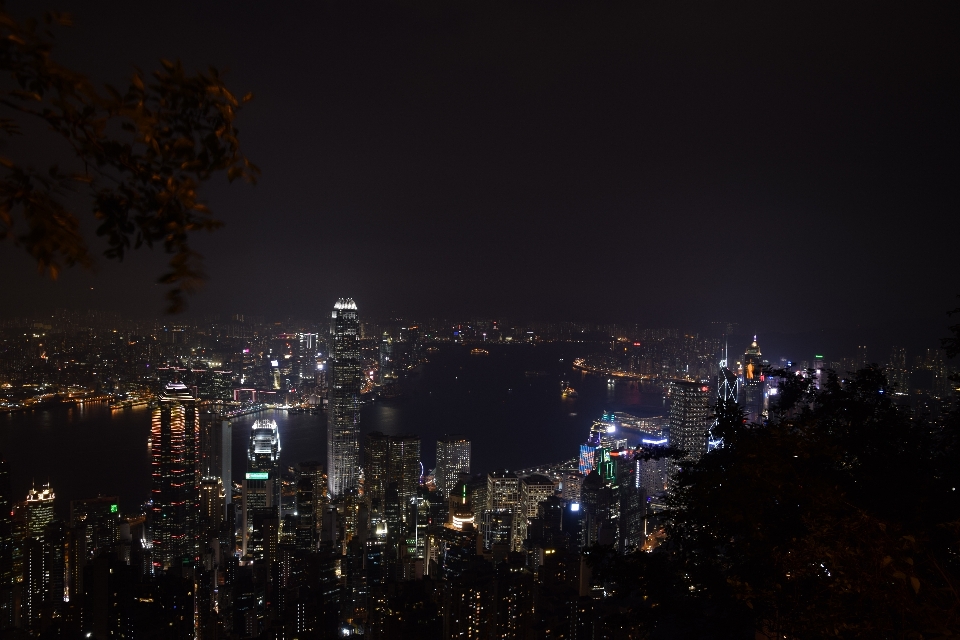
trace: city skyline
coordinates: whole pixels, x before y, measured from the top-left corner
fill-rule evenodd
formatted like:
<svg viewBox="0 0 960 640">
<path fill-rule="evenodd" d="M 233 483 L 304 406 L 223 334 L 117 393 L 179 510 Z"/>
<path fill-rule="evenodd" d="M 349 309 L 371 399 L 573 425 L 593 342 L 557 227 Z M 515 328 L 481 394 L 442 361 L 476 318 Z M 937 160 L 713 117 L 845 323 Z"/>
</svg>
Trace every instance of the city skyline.
<svg viewBox="0 0 960 640">
<path fill-rule="evenodd" d="M 735 4 L 393 1 L 386 3 L 63 2 L 50 14 L 20 0 L 0 7 L 0 136 L 0 497 L 0 636 L 14 640 L 205 640 L 723 638 L 956 638 L 960 498 L 960 294 L 955 267 L 960 147 L 960 4 Z"/>
</svg>

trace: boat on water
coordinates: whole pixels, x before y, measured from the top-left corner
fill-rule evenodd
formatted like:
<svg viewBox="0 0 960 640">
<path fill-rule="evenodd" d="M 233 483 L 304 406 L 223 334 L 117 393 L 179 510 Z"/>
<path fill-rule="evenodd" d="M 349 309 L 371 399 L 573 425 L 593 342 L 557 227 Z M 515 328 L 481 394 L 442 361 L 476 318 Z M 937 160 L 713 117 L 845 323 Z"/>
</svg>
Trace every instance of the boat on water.
<svg viewBox="0 0 960 640">
<path fill-rule="evenodd" d="M 562 398 L 575 398 L 579 395 L 577 391 L 571 387 L 567 386 L 569 387 L 564 388 L 562 392 Z"/>
<path fill-rule="evenodd" d="M 471 356 L 472 355 L 489 355 L 489 351 L 485 349 L 479 348 L 475 348 L 470 351 Z"/>
</svg>

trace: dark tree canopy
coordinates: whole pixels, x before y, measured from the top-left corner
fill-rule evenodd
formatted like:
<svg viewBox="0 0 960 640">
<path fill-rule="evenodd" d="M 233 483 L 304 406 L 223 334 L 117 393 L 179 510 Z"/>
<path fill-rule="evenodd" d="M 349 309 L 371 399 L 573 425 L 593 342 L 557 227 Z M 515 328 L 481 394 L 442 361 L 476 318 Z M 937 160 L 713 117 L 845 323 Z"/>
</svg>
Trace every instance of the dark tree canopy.
<svg viewBox="0 0 960 640">
<path fill-rule="evenodd" d="M 129 249 L 159 245 L 170 255 L 169 269 L 158 281 L 170 287 L 167 294 L 169 312 L 181 311 L 185 305 L 184 294 L 194 291 L 203 282 L 202 257 L 190 247 L 190 239 L 197 230 L 213 230 L 222 225 L 199 196 L 201 185 L 222 171 L 228 179 L 254 182 L 259 170 L 241 153 L 235 119 L 250 94 L 239 100 L 230 92 L 216 69 L 190 75 L 179 62 L 162 61 L 162 68 L 148 76 L 136 69 L 127 88 L 97 87 L 87 76 L 53 61 L 53 26 L 70 24 L 68 15 L 46 14 L 42 20 L 17 21 L 0 5 L 0 92 L 0 103 L 6 112 L 0 116 L 0 129 L 8 136 L 21 135 L 24 119 L 39 119 L 65 140 L 77 163 L 65 154 L 66 163 L 83 167 L 77 171 L 64 170 L 56 160 L 41 168 L 24 166 L 15 159 L 0 156 L 0 237 L 26 250 L 36 261 L 40 271 L 55 279 L 64 267 L 94 265 L 92 253 L 80 230 L 79 213 L 69 206 L 71 194 L 81 194 L 98 222 L 97 234 L 107 239 L 106 259 L 122 260 Z"/>
<path fill-rule="evenodd" d="M 939 425 L 917 418 L 892 402 L 882 370 L 867 368 L 842 381 L 832 371 L 819 391 L 795 374 L 785 380 L 785 399 L 765 425 L 746 425 L 738 406 L 717 406 L 718 423 L 714 436 L 722 436 L 724 444 L 679 474 L 662 545 L 651 553 L 640 552 L 604 567 L 623 604 L 624 619 L 654 632 L 653 637 L 752 637 L 757 630 L 769 637 L 812 638 L 954 638 L 960 631 L 960 449 L 957 438 L 960 422 L 955 412 Z"/>
</svg>

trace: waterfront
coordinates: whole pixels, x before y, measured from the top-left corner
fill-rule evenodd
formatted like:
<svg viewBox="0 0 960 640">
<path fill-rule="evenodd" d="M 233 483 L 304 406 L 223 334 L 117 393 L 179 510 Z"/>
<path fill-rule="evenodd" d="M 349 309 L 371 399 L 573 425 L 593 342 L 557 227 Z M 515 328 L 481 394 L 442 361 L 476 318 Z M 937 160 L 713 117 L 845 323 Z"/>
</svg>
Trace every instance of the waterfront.
<svg viewBox="0 0 960 640">
<path fill-rule="evenodd" d="M 422 461 L 428 469 L 434 464 L 436 438 L 446 433 L 464 433 L 473 440 L 473 467 L 476 472 L 500 468 L 522 468 L 575 457 L 592 421 L 605 410 L 623 410 L 643 416 L 658 415 L 665 411 L 659 391 L 642 391 L 636 382 L 621 380 L 609 385 L 607 379 L 572 370 L 572 360 L 581 354 L 582 344 L 556 343 L 535 345 L 492 345 L 487 355 L 471 355 L 469 346 L 445 345 L 429 356 L 430 360 L 408 383 L 405 397 L 365 404 L 361 415 L 362 433 L 379 430 L 389 434 L 416 433 L 422 438 Z M 7 460 L 14 495 L 25 495 L 32 479 L 41 484 L 49 479 L 57 495 L 57 512 L 67 516 L 69 500 L 102 495 L 119 495 L 123 510 L 132 510 L 150 494 L 148 443 L 150 412 L 144 406 L 113 411 L 106 405 L 96 404 L 52 408 L 0 415 L 0 451 Z M 306 460 L 326 460 L 325 415 L 291 414 L 278 409 L 234 418 L 233 465 L 236 480 L 242 476 L 250 427 L 257 418 L 276 419 L 280 430 L 282 467 Z M 578 398 L 561 398 L 561 383 L 565 380 L 578 391 Z"/>
</svg>

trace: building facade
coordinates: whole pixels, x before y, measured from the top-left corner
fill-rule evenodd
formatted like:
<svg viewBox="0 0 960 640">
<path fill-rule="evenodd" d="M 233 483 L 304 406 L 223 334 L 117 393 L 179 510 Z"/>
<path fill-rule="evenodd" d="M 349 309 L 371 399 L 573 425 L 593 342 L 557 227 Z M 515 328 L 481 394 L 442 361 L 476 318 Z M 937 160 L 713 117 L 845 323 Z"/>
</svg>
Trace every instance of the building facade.
<svg viewBox="0 0 960 640">
<path fill-rule="evenodd" d="M 199 502 L 199 466 L 198 455 L 200 426 L 196 400 L 191 391 L 182 383 L 169 383 L 161 394 L 159 406 L 153 411 L 151 429 L 152 485 L 151 527 L 155 568 L 167 568 L 187 557 L 192 562 L 197 553 Z"/>
<path fill-rule="evenodd" d="M 357 305 L 351 298 L 341 298 L 336 302 L 332 315 L 332 330 L 333 346 L 331 354 L 331 371 L 327 444 L 327 455 L 328 487 L 331 498 L 336 498 L 357 487 L 358 477 L 359 447 L 360 397 L 362 381 L 362 372 L 359 343 L 360 329 Z"/>
<path fill-rule="evenodd" d="M 444 497 L 449 497 L 465 476 L 469 476 L 471 467 L 471 441 L 463 436 L 449 435 L 437 440 L 435 482 L 438 490 Z"/>
</svg>

